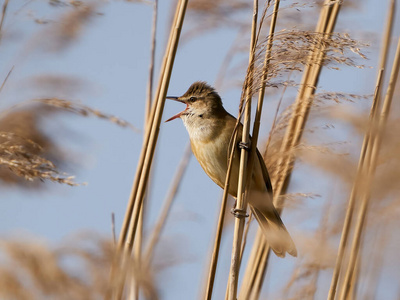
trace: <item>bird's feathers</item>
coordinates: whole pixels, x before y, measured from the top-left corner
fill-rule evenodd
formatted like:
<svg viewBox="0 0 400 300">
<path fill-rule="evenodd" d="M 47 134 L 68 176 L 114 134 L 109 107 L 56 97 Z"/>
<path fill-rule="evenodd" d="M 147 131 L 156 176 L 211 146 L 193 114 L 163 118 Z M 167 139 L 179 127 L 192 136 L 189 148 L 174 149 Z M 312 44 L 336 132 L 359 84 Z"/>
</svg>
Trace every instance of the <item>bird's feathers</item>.
<svg viewBox="0 0 400 300">
<path fill-rule="evenodd" d="M 274 207 L 271 212 L 271 210 L 261 210 L 253 205 L 249 204 L 251 210 L 254 216 L 258 222 L 263 233 L 271 248 L 277 256 L 281 257 L 285 257 L 286 252 L 295 257 L 297 256 L 297 251 L 294 243 L 288 232 L 285 227 L 278 213 Z"/>
</svg>

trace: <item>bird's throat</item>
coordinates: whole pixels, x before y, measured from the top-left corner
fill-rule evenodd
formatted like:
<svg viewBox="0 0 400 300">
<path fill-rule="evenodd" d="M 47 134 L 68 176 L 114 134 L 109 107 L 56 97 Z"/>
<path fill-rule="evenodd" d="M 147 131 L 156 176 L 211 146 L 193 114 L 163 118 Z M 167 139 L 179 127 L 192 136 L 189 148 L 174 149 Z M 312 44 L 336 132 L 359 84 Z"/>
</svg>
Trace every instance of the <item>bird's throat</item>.
<svg viewBox="0 0 400 300">
<path fill-rule="evenodd" d="M 199 117 L 192 116 L 191 118 L 182 119 L 186 128 L 189 134 L 190 139 L 194 141 L 198 141 L 204 143 L 212 142 L 219 138 L 222 132 L 224 132 L 225 124 L 224 120 L 219 118 L 211 118 L 203 119 Z"/>
</svg>

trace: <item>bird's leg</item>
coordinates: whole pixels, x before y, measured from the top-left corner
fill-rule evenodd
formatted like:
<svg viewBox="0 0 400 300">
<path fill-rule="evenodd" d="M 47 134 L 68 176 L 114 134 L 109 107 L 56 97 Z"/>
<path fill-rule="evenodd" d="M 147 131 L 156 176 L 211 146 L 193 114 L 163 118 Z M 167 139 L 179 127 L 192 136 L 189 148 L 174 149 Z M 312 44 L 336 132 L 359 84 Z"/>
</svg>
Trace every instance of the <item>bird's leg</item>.
<svg viewBox="0 0 400 300">
<path fill-rule="evenodd" d="M 245 218 L 250 216 L 247 213 L 246 209 L 244 209 L 236 208 L 237 203 L 237 199 L 235 199 L 235 203 L 232 209 L 231 208 L 231 212 L 235 217 L 240 218 Z M 239 142 L 238 144 L 238 148 L 241 149 L 243 149 L 247 151 L 250 151 L 251 147 L 251 142 L 243 143 L 245 142 Z"/>
<path fill-rule="evenodd" d="M 235 217 L 240 218 L 244 218 L 249 217 L 249 214 L 246 213 L 248 212 L 244 209 L 232 208 L 231 212 Z"/>
<path fill-rule="evenodd" d="M 236 208 L 237 203 L 237 199 L 235 198 L 234 197 L 235 201 L 233 207 L 231 208 L 231 212 L 233 215 L 233 212 Z"/>
</svg>

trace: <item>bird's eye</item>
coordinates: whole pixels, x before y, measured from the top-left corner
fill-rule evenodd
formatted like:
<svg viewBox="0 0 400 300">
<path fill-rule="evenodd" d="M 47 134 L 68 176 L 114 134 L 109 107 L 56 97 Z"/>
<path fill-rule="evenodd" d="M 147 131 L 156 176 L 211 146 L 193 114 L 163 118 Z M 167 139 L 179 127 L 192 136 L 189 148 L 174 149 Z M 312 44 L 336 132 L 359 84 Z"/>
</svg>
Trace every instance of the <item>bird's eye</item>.
<svg viewBox="0 0 400 300">
<path fill-rule="evenodd" d="M 190 96 L 189 101 L 192 102 L 196 101 L 196 97 L 191 97 Z"/>
</svg>

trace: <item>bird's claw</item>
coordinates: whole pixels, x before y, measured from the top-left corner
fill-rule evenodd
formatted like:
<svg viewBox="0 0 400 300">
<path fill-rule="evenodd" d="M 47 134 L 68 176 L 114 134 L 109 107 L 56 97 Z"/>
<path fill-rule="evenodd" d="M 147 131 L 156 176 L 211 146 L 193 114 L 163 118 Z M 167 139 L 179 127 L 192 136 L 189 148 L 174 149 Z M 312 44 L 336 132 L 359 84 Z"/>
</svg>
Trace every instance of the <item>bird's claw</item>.
<svg viewBox="0 0 400 300">
<path fill-rule="evenodd" d="M 250 151 L 251 146 L 251 142 L 239 142 L 238 145 L 239 148 L 242 149 L 247 150 L 245 151 Z"/>
<path fill-rule="evenodd" d="M 233 208 L 232 207 L 231 212 L 235 217 L 240 218 L 244 218 L 249 217 L 249 216 L 246 211 L 247 210 L 235 208 Z"/>
</svg>

